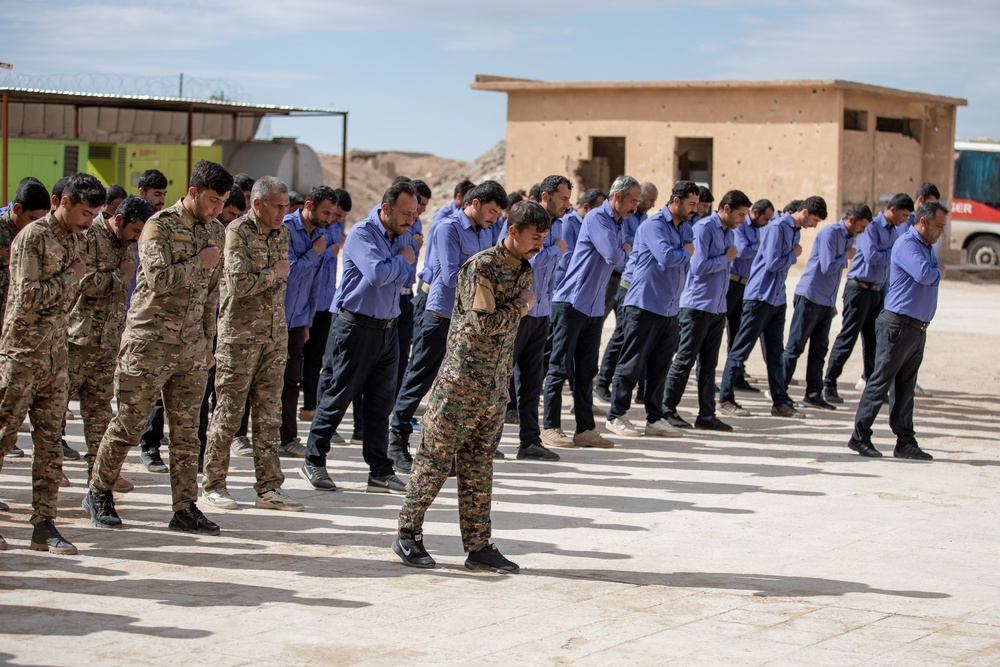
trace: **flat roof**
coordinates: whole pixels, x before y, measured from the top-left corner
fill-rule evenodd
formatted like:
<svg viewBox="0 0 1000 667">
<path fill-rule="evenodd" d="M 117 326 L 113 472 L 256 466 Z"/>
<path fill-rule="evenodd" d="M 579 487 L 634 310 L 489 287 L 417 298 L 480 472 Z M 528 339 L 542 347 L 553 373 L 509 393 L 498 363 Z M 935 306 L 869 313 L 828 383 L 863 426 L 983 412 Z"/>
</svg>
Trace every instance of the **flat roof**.
<svg viewBox="0 0 1000 667">
<path fill-rule="evenodd" d="M 164 111 L 186 112 L 190 110 L 202 113 L 231 114 L 256 116 L 271 115 L 299 116 L 304 115 L 346 115 L 349 111 L 334 109 L 242 103 L 224 100 L 211 100 L 168 97 L 100 94 L 12 87 L 0 87 L 0 94 L 7 93 L 9 102 L 51 104 L 59 104 L 82 107 L 109 107 Z"/>
<path fill-rule="evenodd" d="M 578 81 L 554 82 L 478 74 L 470 87 L 475 90 L 506 92 L 568 91 L 593 90 L 692 90 L 778 88 L 807 88 L 828 87 L 911 99 L 919 101 L 958 106 L 967 106 L 967 99 L 915 92 L 837 79 L 745 81 Z"/>
</svg>

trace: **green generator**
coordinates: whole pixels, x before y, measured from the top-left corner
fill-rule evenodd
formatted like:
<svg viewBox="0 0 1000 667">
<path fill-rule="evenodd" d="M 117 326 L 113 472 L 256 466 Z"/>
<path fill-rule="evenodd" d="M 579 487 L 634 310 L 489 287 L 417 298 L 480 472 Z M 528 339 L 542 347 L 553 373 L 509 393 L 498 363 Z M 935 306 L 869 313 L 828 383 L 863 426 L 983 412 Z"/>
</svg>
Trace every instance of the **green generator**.
<svg viewBox="0 0 1000 667">
<path fill-rule="evenodd" d="M 12 201 L 19 181 L 28 176 L 33 176 L 41 180 L 50 192 L 56 181 L 65 176 L 69 176 L 87 168 L 89 155 L 89 143 L 84 141 L 12 138 L 8 139 L 8 165 L 6 201 Z"/>
<path fill-rule="evenodd" d="M 189 179 L 187 159 L 187 147 L 183 145 L 169 145 L 91 142 L 89 146 L 89 158 L 86 171 L 95 175 L 106 185 L 113 183 L 121 185 L 130 194 L 135 194 L 140 174 L 149 169 L 157 169 L 165 175 L 168 181 L 167 202 L 168 207 L 186 192 Z M 193 164 L 203 159 L 222 163 L 222 146 L 196 146 L 192 147 Z"/>
</svg>

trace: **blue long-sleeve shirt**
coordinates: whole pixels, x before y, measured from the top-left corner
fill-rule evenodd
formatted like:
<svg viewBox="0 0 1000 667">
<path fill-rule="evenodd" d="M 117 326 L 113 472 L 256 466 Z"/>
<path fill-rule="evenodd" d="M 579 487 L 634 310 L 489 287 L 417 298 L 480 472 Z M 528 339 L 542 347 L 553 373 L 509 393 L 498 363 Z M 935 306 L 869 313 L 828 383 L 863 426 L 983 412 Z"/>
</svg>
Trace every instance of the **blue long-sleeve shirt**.
<svg viewBox="0 0 1000 667">
<path fill-rule="evenodd" d="M 477 228 L 467 216 L 463 210 L 459 210 L 456 216 L 438 222 L 441 228 L 436 239 L 436 260 L 430 282 L 430 288 L 425 309 L 451 319 L 454 304 L 458 273 L 464 263 L 472 256 L 494 245 L 494 239 L 491 230 Z"/>
<path fill-rule="evenodd" d="M 442 220 L 453 216 L 459 209 L 453 200 L 433 214 L 432 219 L 432 225 Z"/>
<path fill-rule="evenodd" d="M 759 250 L 759 237 L 762 227 L 758 228 L 754 226 L 748 213 L 743 223 L 734 230 L 735 245 L 737 249 L 737 256 L 730 265 L 730 273 L 741 278 L 748 278 L 753 260 Z"/>
<path fill-rule="evenodd" d="M 635 211 L 625 219 L 622 225 L 622 229 L 623 243 L 633 246 L 635 242 L 635 237 L 638 229 L 642 222 L 648 218 L 648 214 Z"/>
<path fill-rule="evenodd" d="M 725 229 L 717 212 L 713 212 L 710 216 L 701 219 L 693 228 L 693 239 L 694 249 L 686 282 L 679 306 L 716 314 L 724 313 L 728 310 L 726 297 L 729 285 L 730 266 L 726 254 L 729 248 L 735 246 L 735 231 Z"/>
<path fill-rule="evenodd" d="M 773 221 L 761 229 L 759 240 L 760 246 L 757 254 L 754 258 L 744 296 L 744 300 L 753 300 L 764 301 L 774 306 L 782 306 L 786 304 L 786 292 L 785 285 L 789 268 L 796 263 L 797 258 L 793 251 L 793 247 L 798 244 L 800 234 L 791 215 L 787 214 Z"/>
<path fill-rule="evenodd" d="M 431 226 L 428 232 L 425 236 L 425 245 L 424 262 L 422 270 L 418 274 L 423 283 L 429 286 L 437 259 L 436 251 L 437 237 L 443 227 L 440 220 L 438 223 Z"/>
<path fill-rule="evenodd" d="M 628 256 L 623 248 L 622 221 L 616 219 L 609 199 L 603 205 L 588 212 L 581 227 L 572 258 L 563 282 L 556 290 L 553 301 L 567 303 L 580 312 L 590 317 L 604 317 L 604 298 L 608 282 L 613 271 L 623 271 Z"/>
<path fill-rule="evenodd" d="M 548 235 L 544 238 L 542 250 L 529 259 L 533 272 L 531 291 L 535 294 L 536 302 L 526 315 L 532 317 L 548 317 L 551 313 L 552 296 L 555 288 L 554 282 L 557 265 L 563 254 L 560 248 L 555 245 L 556 241 L 562 238 L 563 219 L 553 221 Z M 505 227 L 498 242 L 503 240 L 508 234 L 509 227 Z"/>
<path fill-rule="evenodd" d="M 323 228 L 315 227 L 311 233 L 306 231 L 301 215 L 301 210 L 285 216 L 283 222 L 290 231 L 288 258 L 291 265 L 287 280 L 285 304 L 285 314 L 286 324 L 289 329 L 296 327 L 310 326 L 317 307 L 316 294 L 314 284 L 320 271 L 323 259 L 321 254 L 316 253 L 312 245 L 314 241 L 325 234 Z"/>
<path fill-rule="evenodd" d="M 897 242 L 892 249 L 890 264 L 890 288 L 887 294 L 884 306 L 885 310 L 914 318 L 923 322 L 930 322 L 935 315 L 938 298 L 938 289 L 942 275 L 939 265 L 939 261 L 933 247 L 927 244 L 917 230 L 911 227 Z"/>
<path fill-rule="evenodd" d="M 313 284 L 313 294 L 310 298 L 315 305 L 315 311 L 329 311 L 336 291 L 336 276 L 339 257 L 333 251 L 334 245 L 343 243 L 345 232 L 345 222 L 330 224 L 323 230 L 327 240 L 327 249 L 323 252 L 321 265 Z"/>
<path fill-rule="evenodd" d="M 343 249 L 343 273 L 340 286 L 337 290 L 332 311 L 338 312 L 342 310 L 379 319 L 387 319 L 399 317 L 399 293 L 401 288 L 412 283 L 414 279 L 414 268 L 405 258 L 398 254 L 401 249 L 410 245 L 411 240 L 409 232 L 392 239 L 378 216 L 367 218 L 355 225 L 345 241 Z"/>
<path fill-rule="evenodd" d="M 808 259 L 807 266 L 795 289 L 795 294 L 803 296 L 810 301 L 823 306 L 834 307 L 842 273 L 848 264 L 847 249 L 853 247 L 855 240 L 847 230 L 843 219 L 835 223 L 824 227 L 818 232 Z"/>
<path fill-rule="evenodd" d="M 561 220 L 563 221 L 562 230 L 562 237 L 566 242 L 567 246 L 567 250 L 560 259 L 557 265 L 554 280 L 554 284 L 556 289 L 564 283 L 565 276 L 569 266 L 580 230 L 582 225 L 583 219 L 576 211 L 571 209 Z"/>
<path fill-rule="evenodd" d="M 687 243 L 692 242 L 692 226 L 687 222 L 682 222 L 677 227 L 667 206 L 648 218 L 637 229 L 634 241 L 635 245 L 629 257 L 622 280 L 629 283 L 624 302 L 625 306 L 634 306 L 669 318 L 678 314 L 680 298 L 691 257 L 683 247 Z"/>
<path fill-rule="evenodd" d="M 870 223 L 864 233 L 860 234 L 856 240 L 856 253 L 847 275 L 847 279 L 878 285 L 885 285 L 888 280 L 892 248 L 899 235 L 899 230 L 890 226 L 883 213 L 881 211 Z"/>
</svg>

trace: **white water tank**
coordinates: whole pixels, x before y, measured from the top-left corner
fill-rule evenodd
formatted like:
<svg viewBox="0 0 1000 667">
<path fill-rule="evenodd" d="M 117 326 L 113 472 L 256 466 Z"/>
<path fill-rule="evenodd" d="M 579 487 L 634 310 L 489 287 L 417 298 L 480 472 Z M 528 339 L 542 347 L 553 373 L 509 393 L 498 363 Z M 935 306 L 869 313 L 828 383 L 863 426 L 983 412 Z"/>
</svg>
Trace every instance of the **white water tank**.
<svg viewBox="0 0 1000 667">
<path fill-rule="evenodd" d="M 323 171 L 318 157 L 310 146 L 296 142 L 294 138 L 276 138 L 269 141 L 248 141 L 244 142 L 222 141 L 213 141 L 213 145 L 221 146 L 223 150 L 223 164 L 231 174 L 245 173 L 256 179 L 264 175 L 276 176 L 290 188 L 305 196 L 313 187 L 323 184 Z"/>
</svg>

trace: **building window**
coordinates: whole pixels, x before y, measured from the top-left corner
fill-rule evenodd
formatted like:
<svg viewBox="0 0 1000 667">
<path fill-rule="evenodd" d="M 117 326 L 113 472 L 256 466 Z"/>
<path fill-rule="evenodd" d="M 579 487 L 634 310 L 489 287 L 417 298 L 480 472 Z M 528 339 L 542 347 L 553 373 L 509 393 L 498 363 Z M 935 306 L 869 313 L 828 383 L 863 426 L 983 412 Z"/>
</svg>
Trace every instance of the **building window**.
<svg viewBox="0 0 1000 667">
<path fill-rule="evenodd" d="M 677 180 L 689 180 L 710 188 L 712 187 L 713 138 L 689 138 L 677 137 L 675 147 L 675 161 L 677 176 Z"/>
<path fill-rule="evenodd" d="M 591 159 L 580 162 L 576 173 L 582 184 L 582 189 L 597 188 L 606 192 L 610 187 L 614 178 L 625 173 L 625 137 L 590 137 L 591 145 Z"/>
<path fill-rule="evenodd" d="M 921 134 L 921 121 L 917 119 L 903 118 L 877 117 L 876 122 L 876 131 L 890 133 L 896 133 L 913 138 L 919 142 Z"/>
<path fill-rule="evenodd" d="M 844 130 L 867 131 L 868 125 L 868 112 L 864 110 L 848 109 L 844 109 Z"/>
</svg>

